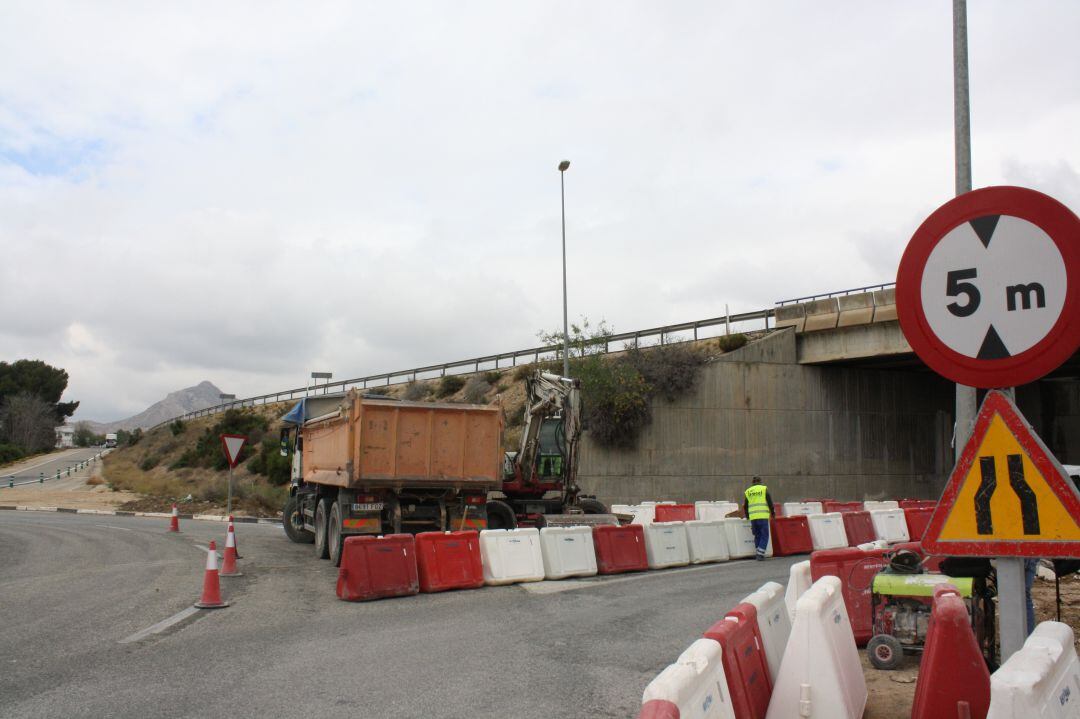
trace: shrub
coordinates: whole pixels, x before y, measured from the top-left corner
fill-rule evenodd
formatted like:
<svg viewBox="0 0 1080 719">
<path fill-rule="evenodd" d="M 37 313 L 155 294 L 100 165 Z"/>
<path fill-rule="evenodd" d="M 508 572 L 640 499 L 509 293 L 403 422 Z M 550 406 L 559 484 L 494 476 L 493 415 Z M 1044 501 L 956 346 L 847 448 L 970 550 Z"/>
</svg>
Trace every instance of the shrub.
<svg viewBox="0 0 1080 719">
<path fill-rule="evenodd" d="M 466 383 L 465 379 L 459 375 L 447 375 L 441 378 L 436 394 L 438 398 L 445 398 L 454 394 L 464 387 Z"/>
<path fill-rule="evenodd" d="M 606 361 L 594 355 L 576 363 L 571 373 L 581 379 L 583 398 L 583 422 L 593 439 L 601 446 L 611 448 L 633 448 L 641 431 L 651 420 L 650 400 L 652 388 L 632 364 L 624 360 Z"/>
<path fill-rule="evenodd" d="M 644 350 L 637 349 L 628 351 L 623 359 L 637 370 L 656 394 L 670 401 L 690 391 L 696 382 L 699 368 L 705 362 L 701 353 L 687 345 L 680 344 Z"/>
<path fill-rule="evenodd" d="M 291 458 L 281 456 L 279 442 L 272 437 L 266 436 L 262 441 L 257 455 L 251 459 L 247 466 L 250 471 L 267 477 L 267 481 L 272 485 L 278 486 L 289 483 L 291 474 Z"/>
<path fill-rule="evenodd" d="M 160 456 L 154 454 L 150 454 L 143 459 L 139 466 L 142 471 L 147 472 L 155 468 L 160 462 Z"/>
<path fill-rule="evenodd" d="M 188 467 L 198 467 L 215 469 L 220 471 L 228 469 L 228 463 L 221 445 L 220 434 L 238 434 L 247 436 L 248 440 L 242 448 L 238 460 L 238 464 L 247 461 L 255 451 L 253 447 L 262 441 L 263 437 L 269 426 L 268 418 L 248 410 L 240 409 L 230 409 L 225 412 L 220 420 L 212 426 L 205 429 L 198 438 L 195 445 L 184 452 L 169 466 L 170 470 Z"/>
<path fill-rule="evenodd" d="M 86 480 L 86 484 L 92 486 L 96 486 L 104 484 L 105 480 L 99 476 L 95 475 Z"/>
<path fill-rule="evenodd" d="M 484 402 L 488 393 L 492 390 L 492 385 L 480 377 L 474 376 L 468 380 L 464 387 L 463 398 L 466 403 L 475 404 L 480 404 Z"/>
<path fill-rule="evenodd" d="M 720 336 L 717 342 L 719 349 L 724 352 L 729 352 L 740 348 L 747 344 L 748 339 L 745 334 L 739 333 L 736 334 Z"/>
<path fill-rule="evenodd" d="M 502 377 L 502 371 L 498 370 L 494 370 L 483 373 L 482 377 L 484 381 L 493 386 L 499 383 Z"/>
<path fill-rule="evenodd" d="M 402 396 L 403 399 L 409 401 L 419 401 L 424 399 L 431 392 L 431 388 L 427 382 L 414 380 L 407 383 Z"/>
<path fill-rule="evenodd" d="M 0 444 L 0 464 L 4 464 L 16 461 L 25 456 L 21 448 L 12 444 Z"/>
<path fill-rule="evenodd" d="M 182 434 L 186 427 L 186 424 L 180 419 L 175 419 L 169 426 L 170 431 L 174 437 Z"/>
</svg>

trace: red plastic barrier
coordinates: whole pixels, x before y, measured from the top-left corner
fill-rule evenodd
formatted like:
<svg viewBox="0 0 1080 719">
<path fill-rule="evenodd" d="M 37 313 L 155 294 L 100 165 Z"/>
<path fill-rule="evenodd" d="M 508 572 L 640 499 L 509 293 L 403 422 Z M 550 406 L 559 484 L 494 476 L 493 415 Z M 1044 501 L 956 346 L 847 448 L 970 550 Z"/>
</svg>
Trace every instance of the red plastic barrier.
<svg viewBox="0 0 1080 719">
<path fill-rule="evenodd" d="M 924 534 L 934 512 L 934 508 L 905 508 L 904 511 L 909 536 L 912 541 L 920 541 Z"/>
<path fill-rule="evenodd" d="M 986 719 L 990 701 L 990 675 L 971 626 L 970 620 L 964 601 L 953 587 L 946 585 L 935 590 L 931 616 L 916 686 L 911 719 L 934 719 L 957 716 L 957 706 L 960 701 L 969 702 L 971 719 Z"/>
<path fill-rule="evenodd" d="M 664 700 L 651 700 L 643 705 L 638 715 L 638 719 L 680 719 L 680 712 L 678 708 L 674 703 Z"/>
<path fill-rule="evenodd" d="M 941 572 L 940 566 L 944 558 L 943 556 L 927 555 L 921 543 L 917 541 L 915 542 L 900 543 L 892 546 L 890 551 L 894 552 L 902 549 L 915 552 L 923 557 L 923 566 L 927 571 L 934 572 Z"/>
<path fill-rule="evenodd" d="M 829 575 L 836 576 L 841 580 L 845 604 L 857 645 L 864 646 L 873 635 L 872 606 L 872 594 L 871 587 L 874 576 L 887 564 L 884 555 L 890 550 L 862 550 L 852 547 L 837 549 L 816 551 L 811 554 L 811 579 L 815 582 L 823 576 Z"/>
<path fill-rule="evenodd" d="M 934 509 L 937 505 L 937 500 L 911 499 L 899 499 L 898 504 L 899 508 L 904 509 L 914 508 L 919 509 L 927 508 Z"/>
<path fill-rule="evenodd" d="M 479 546 L 479 533 L 474 531 L 457 531 L 453 532 L 424 532 L 416 535 L 416 552 L 420 592 L 437 592 L 455 589 L 468 589 L 482 587 L 484 582 Z"/>
<path fill-rule="evenodd" d="M 807 517 L 802 515 L 792 517 L 781 517 L 772 519 L 770 523 L 770 530 L 774 556 L 784 556 L 798 554 L 809 554 L 814 550 Z"/>
<path fill-rule="evenodd" d="M 635 571 L 643 571 L 648 569 L 643 527 L 639 525 L 629 525 L 621 526 L 601 525 L 593 527 L 593 538 L 599 574 L 614 574 Z"/>
<path fill-rule="evenodd" d="M 673 504 L 669 505 L 655 505 L 655 521 L 660 522 L 683 521 L 691 521 L 696 519 L 695 505 L 691 504 Z"/>
<path fill-rule="evenodd" d="M 830 500 L 823 502 L 823 511 L 826 513 L 841 512 L 839 513 L 860 512 L 864 510 L 863 503 L 856 501 L 834 501 Z"/>
<path fill-rule="evenodd" d="M 337 597 L 347 601 L 363 601 L 386 597 L 413 595 L 418 593 L 419 587 L 414 537 L 406 533 L 376 537 L 372 536 L 352 536 L 345 539 L 337 585 Z"/>
<path fill-rule="evenodd" d="M 869 543 L 876 540 L 877 536 L 869 512 L 865 511 L 844 512 L 842 516 L 849 545 L 855 547 L 859 544 Z"/>
<path fill-rule="evenodd" d="M 772 691 L 772 685 L 756 617 L 756 607 L 747 603 L 742 603 L 726 615 L 738 621 L 725 618 L 716 623 L 704 634 L 705 638 L 712 639 L 721 644 L 723 665 L 731 697 L 734 714 L 741 719 L 765 719 Z"/>
</svg>

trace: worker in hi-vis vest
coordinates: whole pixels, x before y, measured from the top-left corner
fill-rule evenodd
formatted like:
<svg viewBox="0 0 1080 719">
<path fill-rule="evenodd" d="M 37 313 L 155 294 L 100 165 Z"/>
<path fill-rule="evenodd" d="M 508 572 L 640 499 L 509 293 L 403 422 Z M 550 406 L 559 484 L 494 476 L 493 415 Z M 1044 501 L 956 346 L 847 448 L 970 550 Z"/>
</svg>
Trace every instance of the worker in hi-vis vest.
<svg viewBox="0 0 1080 719">
<path fill-rule="evenodd" d="M 766 487 L 759 476 L 753 476 L 752 484 L 745 492 L 744 511 L 751 524 L 756 552 L 756 558 L 759 562 L 764 560 L 769 541 L 769 520 L 774 514 L 773 500 Z"/>
</svg>

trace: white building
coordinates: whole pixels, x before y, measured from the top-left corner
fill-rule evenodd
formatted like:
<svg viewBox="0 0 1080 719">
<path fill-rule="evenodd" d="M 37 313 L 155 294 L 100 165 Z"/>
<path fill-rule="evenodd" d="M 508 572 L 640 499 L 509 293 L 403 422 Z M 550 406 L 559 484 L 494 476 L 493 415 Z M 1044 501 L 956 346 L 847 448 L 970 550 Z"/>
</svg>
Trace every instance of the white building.
<svg viewBox="0 0 1080 719">
<path fill-rule="evenodd" d="M 75 446 L 74 441 L 74 427 L 66 425 L 55 427 L 56 441 L 56 448 L 71 448 Z"/>
</svg>

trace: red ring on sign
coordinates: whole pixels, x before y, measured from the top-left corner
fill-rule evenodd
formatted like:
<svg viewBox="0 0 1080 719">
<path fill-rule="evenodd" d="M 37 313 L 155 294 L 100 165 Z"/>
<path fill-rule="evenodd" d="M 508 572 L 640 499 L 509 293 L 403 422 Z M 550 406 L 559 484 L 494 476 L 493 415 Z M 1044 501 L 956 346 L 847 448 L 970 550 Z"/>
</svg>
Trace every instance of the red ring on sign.
<svg viewBox="0 0 1080 719">
<path fill-rule="evenodd" d="M 896 307 L 902 331 L 916 354 L 934 371 L 959 384 L 982 388 L 1018 386 L 1036 380 L 1055 370 L 1080 347 L 1080 218 L 1058 201 L 1038 191 L 1020 187 L 998 186 L 975 190 L 950 200 L 929 216 L 915 232 L 901 259 L 896 280 Z M 975 218 L 991 214 L 1015 216 L 1028 221 L 1044 230 L 1060 251 L 1065 267 L 1067 287 L 1064 304 L 1059 318 L 1044 338 L 1025 351 L 1007 358 L 990 360 L 972 358 L 952 350 L 934 333 L 925 315 L 921 297 L 922 276 L 930 254 L 944 236 L 956 227 Z"/>
</svg>

